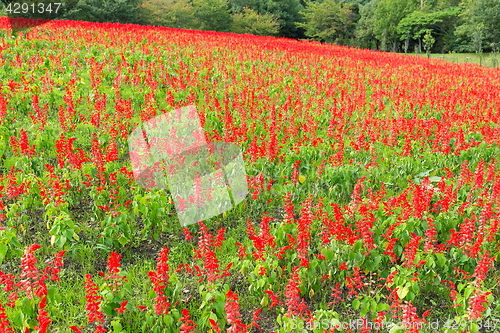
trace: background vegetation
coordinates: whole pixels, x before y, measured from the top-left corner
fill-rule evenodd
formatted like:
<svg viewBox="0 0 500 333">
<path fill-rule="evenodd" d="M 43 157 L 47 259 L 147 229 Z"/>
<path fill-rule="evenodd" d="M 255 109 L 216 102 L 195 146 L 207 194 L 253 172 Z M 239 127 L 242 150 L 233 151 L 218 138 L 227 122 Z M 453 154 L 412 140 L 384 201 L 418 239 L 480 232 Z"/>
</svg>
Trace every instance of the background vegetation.
<svg viewBox="0 0 500 333">
<path fill-rule="evenodd" d="M 500 2 L 495 0 L 301 0 L 81 0 L 69 7 L 64 17 L 68 19 L 101 22 L 115 22 L 223 32 L 247 33 L 257 35 L 265 35 L 301 39 L 312 39 L 323 42 L 396 52 L 415 53 L 476 53 L 481 57 L 483 52 L 492 52 L 492 57 L 496 58 L 500 42 Z M 5 15 L 5 7 L 1 10 Z"/>
</svg>

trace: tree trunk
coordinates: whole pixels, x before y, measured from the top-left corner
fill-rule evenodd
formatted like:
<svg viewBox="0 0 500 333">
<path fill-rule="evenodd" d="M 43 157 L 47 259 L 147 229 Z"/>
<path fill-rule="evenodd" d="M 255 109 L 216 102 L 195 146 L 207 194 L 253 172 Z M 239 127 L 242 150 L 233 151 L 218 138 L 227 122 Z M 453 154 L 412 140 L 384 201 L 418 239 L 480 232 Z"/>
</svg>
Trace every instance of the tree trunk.
<svg viewBox="0 0 500 333">
<path fill-rule="evenodd" d="M 396 53 L 397 52 L 399 51 L 399 44 L 397 39 L 394 39 L 393 42 L 392 52 Z"/>
</svg>

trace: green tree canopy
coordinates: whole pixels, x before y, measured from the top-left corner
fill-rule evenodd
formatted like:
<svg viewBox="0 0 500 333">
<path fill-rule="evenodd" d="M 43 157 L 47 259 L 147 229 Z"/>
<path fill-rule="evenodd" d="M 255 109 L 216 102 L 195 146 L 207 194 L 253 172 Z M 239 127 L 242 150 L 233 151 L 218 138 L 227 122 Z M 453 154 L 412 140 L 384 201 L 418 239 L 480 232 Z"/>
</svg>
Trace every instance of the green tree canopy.
<svg viewBox="0 0 500 333">
<path fill-rule="evenodd" d="M 355 36 L 358 41 L 358 45 L 362 47 L 372 47 L 372 43 L 374 40 L 378 46 L 378 42 L 374 31 L 375 21 L 375 12 L 378 6 L 379 0 L 372 0 L 364 5 L 360 5 L 359 11 L 360 17 L 355 29 Z"/>
<path fill-rule="evenodd" d="M 469 0 L 464 3 L 465 9 L 462 15 L 464 20 L 462 25 L 457 28 L 457 34 L 464 39 L 469 41 L 469 50 L 475 49 L 474 44 L 474 38 L 478 33 L 479 29 L 481 32 L 481 38 L 484 39 L 485 48 L 490 49 L 494 46 L 497 50 L 500 43 L 500 1 L 496 0 Z"/>
<path fill-rule="evenodd" d="M 297 38 L 301 36 L 301 34 L 295 22 L 302 22 L 303 18 L 300 13 L 303 9 L 303 7 L 299 0 L 256 0 L 256 8 L 251 8 L 256 10 L 259 14 L 263 14 L 267 13 L 272 15 L 277 18 L 280 26 L 278 34 L 279 37 Z"/>
<path fill-rule="evenodd" d="M 195 18 L 199 21 L 201 30 L 216 31 L 222 32 L 226 32 L 230 31 L 231 23 L 232 18 L 229 9 L 229 2 L 226 0 L 193 0 L 192 2 L 194 9 L 194 14 Z"/>
<path fill-rule="evenodd" d="M 397 30 L 401 40 L 405 39 L 409 33 L 412 38 L 417 39 L 422 38 L 426 31 L 430 29 L 442 34 L 449 35 L 454 34 L 448 23 L 452 20 L 456 20 L 463 9 L 459 6 L 455 7 L 452 7 L 442 10 L 434 12 L 427 12 L 416 10 L 401 20 L 398 25 Z"/>
<path fill-rule="evenodd" d="M 79 0 L 77 4 L 65 15 L 65 18 L 76 20 L 103 22 L 136 23 L 138 22 L 138 14 L 140 11 L 140 6 L 141 0 Z"/>
<path fill-rule="evenodd" d="M 323 2 L 313 2 L 309 1 L 306 3 L 306 7 L 303 13 L 305 22 L 296 24 L 300 27 L 304 28 L 307 36 L 331 43 L 333 42 L 338 43 L 345 42 L 354 29 L 352 5 L 340 2 L 340 3 L 335 0 L 326 0 Z"/>
<path fill-rule="evenodd" d="M 233 15 L 232 26 L 231 31 L 237 33 L 244 33 L 258 35 L 266 35 L 270 36 L 278 34 L 279 29 L 279 25 L 276 18 L 270 14 L 259 14 L 255 11 L 245 6 L 241 13 L 236 13 Z"/>
<path fill-rule="evenodd" d="M 195 18 L 194 13 L 194 9 L 188 0 L 145 0 L 141 6 L 141 23 L 150 25 L 165 26 L 174 28 L 189 29 L 194 29 L 199 28 L 200 24 Z"/>
<path fill-rule="evenodd" d="M 392 43 L 393 52 L 394 50 L 395 52 L 399 41 L 399 36 L 397 28 L 401 20 L 418 8 L 419 8 L 420 4 L 419 0 L 381 0 L 378 5 L 375 11 L 375 17 L 374 32 L 378 39 L 381 40 L 386 39 Z"/>
</svg>

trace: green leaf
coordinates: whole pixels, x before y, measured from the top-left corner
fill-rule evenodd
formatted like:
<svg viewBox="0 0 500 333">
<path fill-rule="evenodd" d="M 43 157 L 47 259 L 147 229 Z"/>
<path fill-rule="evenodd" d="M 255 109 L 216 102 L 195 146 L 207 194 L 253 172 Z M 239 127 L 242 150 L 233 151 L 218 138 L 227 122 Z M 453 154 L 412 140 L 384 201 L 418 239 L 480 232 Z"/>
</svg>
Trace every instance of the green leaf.
<svg viewBox="0 0 500 333">
<path fill-rule="evenodd" d="M 358 310 L 360 305 L 360 301 L 357 299 L 356 299 L 352 302 L 353 308 L 353 309 Z"/>
<path fill-rule="evenodd" d="M 129 240 L 125 237 L 122 235 L 118 240 L 119 243 L 123 246 L 128 243 Z"/>
<path fill-rule="evenodd" d="M 328 261 L 331 261 L 332 260 L 334 255 L 334 251 L 330 249 L 326 249 L 324 253 L 325 257 Z"/>
<path fill-rule="evenodd" d="M 408 294 L 409 290 L 407 287 L 406 287 L 399 286 L 397 292 L 399 299 L 404 299 L 407 294 Z"/>
<path fill-rule="evenodd" d="M 441 267 L 442 267 L 446 264 L 446 260 L 445 256 L 441 253 L 437 253 L 436 256 L 438 260 Z"/>
<path fill-rule="evenodd" d="M 2 264 L 4 258 L 5 258 L 8 248 L 9 247 L 5 244 L 0 244 L 0 264 Z"/>
<path fill-rule="evenodd" d="M 376 258 L 375 256 L 373 263 L 374 261 L 374 267 L 377 268 L 378 268 L 380 262 L 382 258 L 381 256 L 377 256 Z"/>
<path fill-rule="evenodd" d="M 57 237 L 55 241 L 55 245 L 60 248 L 62 248 L 66 242 L 66 240 L 67 240 L 65 236 L 59 236 L 61 237 Z"/>
<path fill-rule="evenodd" d="M 114 333 L 118 333 L 122 332 L 123 328 L 119 321 L 112 321 L 111 324 L 113 328 Z"/>
<path fill-rule="evenodd" d="M 52 285 L 49 285 L 47 288 L 47 297 L 50 302 L 53 302 L 54 299 L 55 289 Z"/>
<path fill-rule="evenodd" d="M 380 312 L 388 309 L 391 307 L 387 304 L 383 303 L 379 303 L 377 306 L 377 312 Z"/>
<path fill-rule="evenodd" d="M 169 327 L 170 325 L 173 321 L 173 320 L 172 316 L 169 315 L 165 315 L 163 318 L 163 320 L 166 326 Z"/>
</svg>

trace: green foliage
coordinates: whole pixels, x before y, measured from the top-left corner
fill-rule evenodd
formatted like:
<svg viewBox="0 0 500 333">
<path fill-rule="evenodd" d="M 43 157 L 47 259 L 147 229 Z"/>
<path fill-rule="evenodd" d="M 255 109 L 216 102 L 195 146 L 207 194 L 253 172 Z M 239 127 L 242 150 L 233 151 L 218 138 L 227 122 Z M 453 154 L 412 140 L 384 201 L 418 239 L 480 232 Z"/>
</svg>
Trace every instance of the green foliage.
<svg viewBox="0 0 500 333">
<path fill-rule="evenodd" d="M 297 38 L 301 36 L 301 33 L 295 23 L 304 21 L 300 13 L 304 8 L 299 0 L 256 0 L 256 11 L 261 14 L 268 13 L 277 18 L 280 26 L 278 36 L 282 37 Z"/>
<path fill-rule="evenodd" d="M 195 29 L 199 27 L 199 21 L 196 20 L 194 14 L 194 8 L 188 0 L 145 0 L 141 5 L 140 19 L 143 24 L 172 27 L 172 28 L 191 29 Z"/>
<path fill-rule="evenodd" d="M 415 11 L 406 17 L 402 19 L 397 28 L 401 40 L 405 39 L 408 33 L 414 38 L 421 38 L 424 34 L 426 30 L 443 22 L 447 20 L 451 20 L 458 17 L 461 12 L 461 7 L 452 7 L 441 11 L 429 13 L 421 11 Z"/>
<path fill-rule="evenodd" d="M 98 22 L 108 22 L 131 23 L 137 23 L 139 10 L 140 0 L 79 0 L 76 6 L 73 7 L 64 17 L 68 19 Z"/>
<path fill-rule="evenodd" d="M 425 49 L 428 57 L 429 57 L 430 51 L 435 42 L 435 40 L 432 36 L 432 32 L 431 30 L 427 30 L 424 36 L 423 40 Z"/>
<path fill-rule="evenodd" d="M 305 34 L 309 37 L 315 38 L 330 43 L 339 43 L 346 42 L 354 27 L 352 5 L 339 2 L 335 0 L 326 0 L 323 2 L 314 2 L 308 1 L 304 12 L 303 12 L 305 23 L 298 23 L 297 25 L 305 29 Z"/>
<path fill-rule="evenodd" d="M 231 16 L 229 10 L 229 4 L 227 0 L 193 0 L 192 2 L 194 9 L 194 15 L 201 25 L 200 29 L 210 31 L 229 31 L 231 24 Z"/>
<path fill-rule="evenodd" d="M 457 37 L 466 41 L 466 44 L 462 46 L 461 51 L 474 51 L 478 52 L 479 48 L 479 40 L 485 41 L 486 50 L 493 49 L 500 41 L 500 2 L 493 0 L 469 0 L 464 3 L 465 9 L 461 16 L 463 19 L 463 24 L 457 27 Z"/>
<path fill-rule="evenodd" d="M 245 34 L 264 35 L 270 36 L 278 34 L 279 26 L 276 18 L 270 14 L 258 14 L 255 10 L 245 7 L 241 13 L 236 13 L 233 15 L 231 31 L 237 33 Z"/>
<path fill-rule="evenodd" d="M 420 40 L 428 29 L 433 30 L 440 40 L 443 51 L 451 49 L 453 44 L 455 21 L 456 23 L 463 9 L 461 6 L 453 6 L 439 11 L 429 12 L 426 10 L 418 10 L 413 12 L 409 15 L 402 19 L 398 25 L 397 30 L 401 40 L 405 40 L 409 37 L 413 40 Z"/>
<path fill-rule="evenodd" d="M 375 11 L 375 19 L 374 32 L 379 40 L 386 38 L 388 42 L 392 42 L 392 49 L 394 53 L 397 50 L 399 39 L 397 28 L 401 20 L 418 8 L 418 4 L 417 0 L 381 0 L 378 5 Z"/>
<path fill-rule="evenodd" d="M 480 24 L 476 25 L 474 29 L 473 30 L 473 42 L 475 51 L 481 56 L 483 51 L 484 26 L 481 22 Z"/>
<path fill-rule="evenodd" d="M 359 7 L 360 18 L 356 25 L 355 32 L 355 36 L 358 41 L 358 45 L 364 47 L 372 47 L 372 41 L 376 41 L 377 46 L 379 44 L 374 32 L 375 20 L 375 12 L 379 4 L 380 0 L 372 0 L 367 3 Z"/>
</svg>

